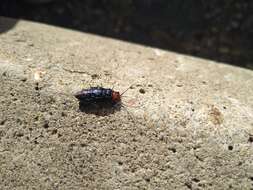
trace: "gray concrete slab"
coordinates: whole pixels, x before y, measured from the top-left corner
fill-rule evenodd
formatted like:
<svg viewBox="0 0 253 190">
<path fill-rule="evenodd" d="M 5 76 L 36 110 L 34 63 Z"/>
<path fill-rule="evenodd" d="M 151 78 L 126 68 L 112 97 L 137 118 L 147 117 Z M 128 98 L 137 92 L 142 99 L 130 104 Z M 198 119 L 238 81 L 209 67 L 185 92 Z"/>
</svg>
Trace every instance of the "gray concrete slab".
<svg viewBox="0 0 253 190">
<path fill-rule="evenodd" d="M 0 180 L 0 189 L 253 189 L 253 75 L 252 71 L 161 50 L 88 34 L 25 21 L 18 21 L 12 29 L 0 34 Z M 81 89 L 102 84 L 105 87 L 112 87 L 121 92 L 133 85 L 122 98 L 126 108 L 108 113 L 103 109 L 99 115 L 81 112 L 73 94 Z M 8 19 L 1 18 L 0 23 L 12 22 Z"/>
</svg>

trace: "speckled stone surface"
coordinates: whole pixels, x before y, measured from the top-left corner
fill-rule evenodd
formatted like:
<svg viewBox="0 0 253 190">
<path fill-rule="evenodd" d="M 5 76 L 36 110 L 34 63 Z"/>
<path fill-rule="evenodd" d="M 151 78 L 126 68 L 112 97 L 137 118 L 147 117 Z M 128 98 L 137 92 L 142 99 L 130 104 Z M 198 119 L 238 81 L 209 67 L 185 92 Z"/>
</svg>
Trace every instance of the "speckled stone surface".
<svg viewBox="0 0 253 190">
<path fill-rule="evenodd" d="M 132 189 L 253 189 L 253 71 L 204 60 L 106 38 L 25 21 L 18 21 L 13 27 L 0 34 L 0 189 Z M 78 102 L 73 95 L 78 90 L 92 86 L 101 86 L 112 88 L 121 92 L 133 85 L 122 97 L 125 108 L 110 113 L 103 109 L 103 114 L 80 112 Z M 3 27 L 12 20 L 0 18 L 0 26 Z"/>
</svg>

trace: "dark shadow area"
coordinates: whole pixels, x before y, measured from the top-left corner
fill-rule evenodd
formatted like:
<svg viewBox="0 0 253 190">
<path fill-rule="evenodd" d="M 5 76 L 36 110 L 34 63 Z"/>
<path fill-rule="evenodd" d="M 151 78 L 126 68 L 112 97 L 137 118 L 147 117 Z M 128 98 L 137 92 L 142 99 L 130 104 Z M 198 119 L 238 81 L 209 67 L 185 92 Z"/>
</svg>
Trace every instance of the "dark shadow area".
<svg viewBox="0 0 253 190">
<path fill-rule="evenodd" d="M 247 0 L 214 0 L 210 1 L 178 0 L 102 0 L 52 0 L 46 3 L 38 3 L 44 0 L 1 0 L 0 15 L 16 18 L 21 18 L 46 23 L 113 38 L 159 48 L 185 54 L 213 60 L 225 62 L 232 65 L 253 69 L 253 1 Z"/>
<path fill-rule="evenodd" d="M 17 21 L 14 19 L 4 18 L 4 19 L 0 17 L 0 34 L 5 32 L 9 30 L 14 27 Z"/>
<path fill-rule="evenodd" d="M 88 104 L 81 101 L 79 103 L 79 110 L 87 114 L 93 114 L 99 116 L 106 116 L 114 113 L 121 110 L 121 104 L 113 105 L 109 103 L 101 102 L 92 104 Z"/>
</svg>

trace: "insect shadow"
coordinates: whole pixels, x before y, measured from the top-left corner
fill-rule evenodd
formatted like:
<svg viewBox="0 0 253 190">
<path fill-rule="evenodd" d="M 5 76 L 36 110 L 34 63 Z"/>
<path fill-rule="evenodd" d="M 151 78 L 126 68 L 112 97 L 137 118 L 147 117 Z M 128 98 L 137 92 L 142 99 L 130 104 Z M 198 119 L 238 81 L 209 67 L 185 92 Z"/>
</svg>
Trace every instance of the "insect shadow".
<svg viewBox="0 0 253 190">
<path fill-rule="evenodd" d="M 79 110 L 87 114 L 93 114 L 99 116 L 106 116 L 114 113 L 121 110 L 122 106 L 121 104 L 112 105 L 111 103 L 106 102 L 90 103 L 88 104 L 85 102 L 80 101 L 79 104 Z"/>
</svg>

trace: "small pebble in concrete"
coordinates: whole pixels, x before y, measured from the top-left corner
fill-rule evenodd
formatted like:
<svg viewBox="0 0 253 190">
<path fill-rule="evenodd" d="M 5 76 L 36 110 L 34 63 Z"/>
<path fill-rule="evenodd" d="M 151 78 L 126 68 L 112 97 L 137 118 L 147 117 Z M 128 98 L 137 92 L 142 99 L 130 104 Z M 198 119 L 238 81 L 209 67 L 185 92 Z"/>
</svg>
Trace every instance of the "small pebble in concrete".
<svg viewBox="0 0 253 190">
<path fill-rule="evenodd" d="M 250 135 L 248 139 L 248 142 L 253 143 L 253 135 Z"/>
<path fill-rule="evenodd" d="M 36 82 L 35 85 L 35 90 L 38 91 L 39 89 L 39 83 Z"/>
<path fill-rule="evenodd" d="M 228 150 L 233 150 L 233 146 L 231 145 L 229 145 L 228 148 Z"/>
<path fill-rule="evenodd" d="M 43 124 L 43 128 L 47 128 L 45 129 L 49 128 L 49 124 L 50 123 L 46 122 Z"/>
<path fill-rule="evenodd" d="M 100 77 L 99 76 L 98 74 L 93 74 L 91 75 L 92 79 L 96 79 Z"/>
<path fill-rule="evenodd" d="M 57 133 L 57 129 L 53 129 L 51 133 L 53 135 Z"/>
<path fill-rule="evenodd" d="M 1 122 L 0 120 L 0 125 L 4 125 L 6 121 L 7 120 L 2 120 Z"/>
<path fill-rule="evenodd" d="M 142 87 L 140 90 L 139 88 L 139 92 L 143 94 L 145 93 L 145 91 Z"/>
<path fill-rule="evenodd" d="M 171 147 L 168 149 L 174 153 L 178 152 L 176 150 L 176 149 L 177 148 Z"/>
</svg>

